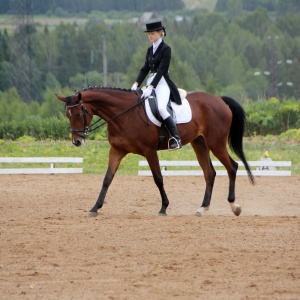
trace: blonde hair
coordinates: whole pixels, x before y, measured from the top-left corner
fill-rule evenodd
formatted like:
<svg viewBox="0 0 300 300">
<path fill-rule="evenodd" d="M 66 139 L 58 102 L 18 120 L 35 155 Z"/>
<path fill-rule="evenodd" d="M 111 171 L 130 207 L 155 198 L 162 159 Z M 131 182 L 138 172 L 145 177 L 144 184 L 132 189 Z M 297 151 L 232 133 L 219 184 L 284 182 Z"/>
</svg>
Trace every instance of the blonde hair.
<svg viewBox="0 0 300 300">
<path fill-rule="evenodd" d="M 164 30 L 159 30 L 158 32 L 160 33 L 162 38 L 165 36 Z"/>
</svg>

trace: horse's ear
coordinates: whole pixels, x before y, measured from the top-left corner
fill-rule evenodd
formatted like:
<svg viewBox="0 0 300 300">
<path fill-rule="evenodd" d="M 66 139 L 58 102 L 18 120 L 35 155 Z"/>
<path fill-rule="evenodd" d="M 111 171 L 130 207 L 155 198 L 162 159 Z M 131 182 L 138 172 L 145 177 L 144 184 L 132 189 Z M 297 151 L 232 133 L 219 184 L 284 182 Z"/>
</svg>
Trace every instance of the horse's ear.
<svg viewBox="0 0 300 300">
<path fill-rule="evenodd" d="M 82 98 L 82 94 L 79 92 L 77 96 L 77 97 L 80 102 Z"/>
<path fill-rule="evenodd" d="M 66 103 L 67 99 L 64 97 L 60 96 L 56 94 L 55 94 L 57 98 L 61 101 Z"/>
</svg>

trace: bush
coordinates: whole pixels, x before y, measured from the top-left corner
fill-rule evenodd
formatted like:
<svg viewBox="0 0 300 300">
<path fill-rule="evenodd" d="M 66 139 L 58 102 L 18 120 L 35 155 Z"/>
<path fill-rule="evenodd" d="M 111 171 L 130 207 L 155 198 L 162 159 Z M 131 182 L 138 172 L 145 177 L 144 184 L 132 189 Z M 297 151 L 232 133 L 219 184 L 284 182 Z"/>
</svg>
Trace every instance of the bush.
<svg viewBox="0 0 300 300">
<path fill-rule="evenodd" d="M 290 141 L 298 143 L 300 143 L 300 129 L 291 129 L 287 131 L 280 134 L 279 137 L 282 140 Z"/>
<path fill-rule="evenodd" d="M 276 98 L 270 98 L 268 101 L 264 100 L 249 103 L 245 105 L 245 109 L 247 116 L 246 136 L 259 135 L 265 136 L 266 134 L 278 135 L 290 129 L 296 129 L 300 127 L 300 102 L 295 100 L 290 99 L 283 102 L 279 102 Z"/>
<path fill-rule="evenodd" d="M 48 139 L 55 140 L 70 140 L 70 123 L 68 119 L 64 116 L 59 118 L 54 116 L 49 118 L 44 119 L 39 116 L 32 116 L 18 123 L 17 121 L 5 122 L 0 123 L 0 139 L 18 140 L 21 138 L 25 139 L 30 137 L 36 140 L 44 140 Z M 89 135 L 88 139 L 93 140 L 107 140 L 106 125 L 99 128 L 93 132 Z"/>
<path fill-rule="evenodd" d="M 16 122 L 16 121 L 0 123 L 0 139 L 5 139 L 16 140 L 24 136 L 29 136 L 37 140 L 54 139 L 52 140 L 69 139 L 69 120 L 66 118 L 62 118 L 52 117 L 47 119 L 43 119 L 40 117 L 34 117 L 34 116 L 20 122 Z"/>
</svg>

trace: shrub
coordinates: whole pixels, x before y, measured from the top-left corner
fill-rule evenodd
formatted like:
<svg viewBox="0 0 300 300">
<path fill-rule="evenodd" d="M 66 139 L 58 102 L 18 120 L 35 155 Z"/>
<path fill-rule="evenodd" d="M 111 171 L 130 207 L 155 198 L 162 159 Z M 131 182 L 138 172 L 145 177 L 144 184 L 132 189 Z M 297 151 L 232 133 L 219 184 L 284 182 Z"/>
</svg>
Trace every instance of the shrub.
<svg viewBox="0 0 300 300">
<path fill-rule="evenodd" d="M 0 123 L 0 139 L 7 139 L 16 140 L 21 137 L 25 136 L 29 136 L 37 140 L 51 139 L 55 140 L 64 139 L 69 139 L 69 122 L 67 118 L 61 118 L 53 117 L 46 119 L 42 119 L 41 117 L 37 117 L 33 116 L 23 121 L 19 122 L 14 121 L 10 122 L 6 122 Z"/>
<path fill-rule="evenodd" d="M 280 103 L 276 98 L 270 98 L 268 101 L 264 100 L 249 103 L 245 105 L 245 109 L 247 116 L 246 136 L 259 135 L 264 136 L 268 134 L 277 135 L 290 129 L 296 129 L 300 127 L 300 102 L 295 100 L 290 99 Z"/>
</svg>

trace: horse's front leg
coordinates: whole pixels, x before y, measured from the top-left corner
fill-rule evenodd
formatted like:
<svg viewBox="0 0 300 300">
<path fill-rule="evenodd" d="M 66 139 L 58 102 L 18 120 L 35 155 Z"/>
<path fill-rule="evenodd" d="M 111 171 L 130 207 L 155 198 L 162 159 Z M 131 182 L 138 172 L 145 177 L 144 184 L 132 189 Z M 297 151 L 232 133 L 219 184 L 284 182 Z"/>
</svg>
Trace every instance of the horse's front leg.
<svg viewBox="0 0 300 300">
<path fill-rule="evenodd" d="M 98 198 L 95 204 L 91 210 L 89 212 L 87 216 L 88 217 L 90 218 L 95 217 L 98 215 L 98 209 L 100 209 L 103 205 L 106 194 L 110 185 L 119 166 L 121 161 L 126 155 L 127 153 L 121 150 L 111 147 L 110 150 L 109 155 L 109 159 L 107 171 L 105 175 L 100 193 Z"/>
<path fill-rule="evenodd" d="M 147 160 L 153 176 L 155 183 L 159 190 L 161 196 L 162 202 L 162 206 L 159 212 L 159 215 L 166 215 L 166 210 L 169 204 L 169 201 L 164 188 L 163 179 L 160 168 L 159 161 L 156 151 L 155 152 L 148 155 L 146 157 Z"/>
</svg>

